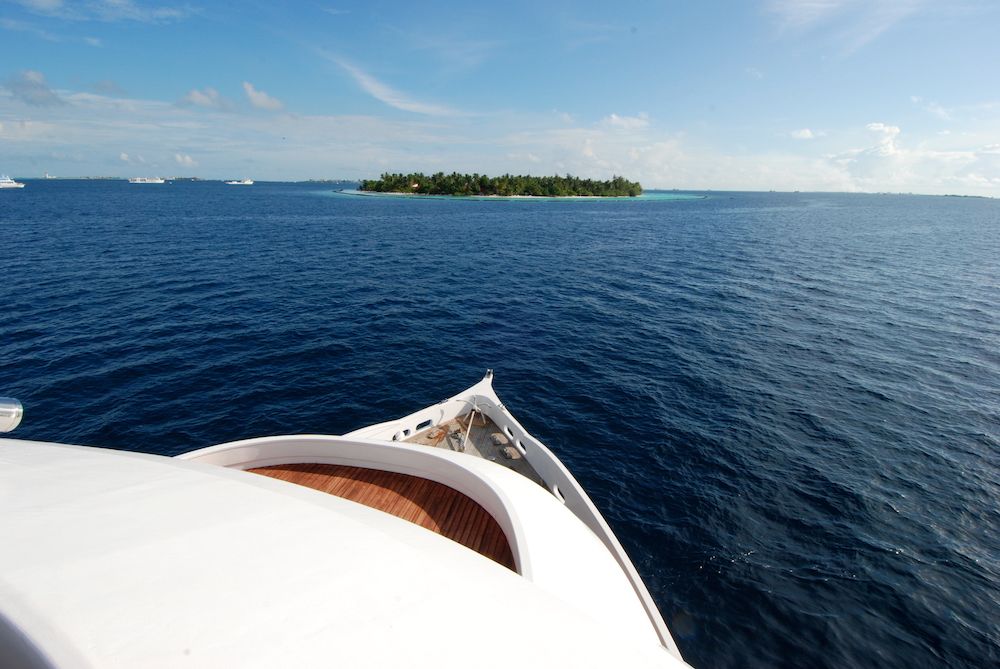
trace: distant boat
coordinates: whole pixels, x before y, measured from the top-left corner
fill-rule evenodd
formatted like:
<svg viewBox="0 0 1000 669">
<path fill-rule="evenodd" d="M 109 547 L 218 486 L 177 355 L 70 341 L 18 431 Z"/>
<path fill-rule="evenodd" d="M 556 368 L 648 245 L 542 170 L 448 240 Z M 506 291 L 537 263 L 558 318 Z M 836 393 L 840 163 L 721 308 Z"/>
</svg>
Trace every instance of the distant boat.
<svg viewBox="0 0 1000 669">
<path fill-rule="evenodd" d="M 254 181 L 248 178 L 248 179 L 226 181 L 225 183 L 228 185 L 253 185 Z"/>
<path fill-rule="evenodd" d="M 49 174 L 47 171 L 44 175 L 44 178 L 47 179 L 55 179 L 58 178 L 54 176 Z"/>
<path fill-rule="evenodd" d="M 134 177 L 128 179 L 129 183 L 138 184 L 164 184 L 165 182 L 164 178 L 154 177 Z"/>
<path fill-rule="evenodd" d="M 0 178 L 0 189 L 13 188 L 22 188 L 26 185 L 23 183 L 17 182 L 12 179 L 6 175 L 2 175 Z"/>
</svg>

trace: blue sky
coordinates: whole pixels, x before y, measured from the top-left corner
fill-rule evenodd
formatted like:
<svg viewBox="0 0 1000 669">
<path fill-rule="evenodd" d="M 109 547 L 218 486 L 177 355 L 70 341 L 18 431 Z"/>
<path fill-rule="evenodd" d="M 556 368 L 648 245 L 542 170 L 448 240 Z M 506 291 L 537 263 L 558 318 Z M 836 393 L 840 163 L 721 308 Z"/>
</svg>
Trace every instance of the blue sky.
<svg viewBox="0 0 1000 669">
<path fill-rule="evenodd" d="M 525 2 L 489 3 L 339 2 L 164 2 L 132 0 L 0 0 L 0 171 L 18 175 L 149 175 L 276 179 L 371 177 L 388 170 L 566 173 L 599 178 L 617 174 L 640 180 L 646 188 L 871 191 L 1000 195 L 1000 4 L 992 0 L 761 0 L 757 2 Z"/>
</svg>

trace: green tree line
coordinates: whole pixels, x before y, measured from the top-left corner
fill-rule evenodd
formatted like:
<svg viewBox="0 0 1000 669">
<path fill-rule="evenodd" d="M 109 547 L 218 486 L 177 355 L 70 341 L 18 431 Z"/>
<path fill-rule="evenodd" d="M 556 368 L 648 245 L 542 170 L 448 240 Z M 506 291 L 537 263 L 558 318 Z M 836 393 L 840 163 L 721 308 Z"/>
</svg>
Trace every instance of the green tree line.
<svg viewBox="0 0 1000 669">
<path fill-rule="evenodd" d="M 541 177 L 506 174 L 498 177 L 476 174 L 438 173 L 429 176 L 419 173 L 402 174 L 392 173 L 382 174 L 380 179 L 361 181 L 360 190 L 365 191 L 435 195 L 529 196 L 550 197 L 583 196 L 639 196 L 642 192 L 641 184 L 617 176 L 605 181 L 566 176 L 545 176 Z"/>
</svg>

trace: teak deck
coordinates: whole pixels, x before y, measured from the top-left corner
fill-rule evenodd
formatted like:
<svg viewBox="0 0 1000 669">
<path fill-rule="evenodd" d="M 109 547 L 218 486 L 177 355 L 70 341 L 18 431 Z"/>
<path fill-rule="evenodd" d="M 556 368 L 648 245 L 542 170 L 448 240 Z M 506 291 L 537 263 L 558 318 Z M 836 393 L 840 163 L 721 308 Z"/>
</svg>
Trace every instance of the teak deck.
<svg viewBox="0 0 1000 669">
<path fill-rule="evenodd" d="M 447 537 L 513 570 L 515 566 L 510 546 L 500 526 L 482 507 L 465 495 L 445 485 L 422 478 L 385 471 L 327 464 L 287 464 L 252 469 L 248 471 L 308 487 L 353 501 L 391 514 Z"/>
</svg>

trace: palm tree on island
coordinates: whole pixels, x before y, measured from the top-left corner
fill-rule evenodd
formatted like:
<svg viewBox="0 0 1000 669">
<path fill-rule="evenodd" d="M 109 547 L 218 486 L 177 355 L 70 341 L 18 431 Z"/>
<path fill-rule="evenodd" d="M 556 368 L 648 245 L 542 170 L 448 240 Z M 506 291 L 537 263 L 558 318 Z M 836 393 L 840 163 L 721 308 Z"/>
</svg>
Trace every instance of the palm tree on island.
<svg viewBox="0 0 1000 669">
<path fill-rule="evenodd" d="M 583 179 L 569 175 L 563 176 L 531 176 L 506 174 L 498 177 L 476 174 L 464 174 L 439 172 L 429 176 L 419 173 L 384 173 L 379 180 L 361 180 L 359 190 L 388 193 L 405 193 L 425 195 L 484 196 L 514 197 L 519 196 L 548 197 L 635 197 L 642 193 L 641 185 L 618 176 L 608 180 Z"/>
</svg>

